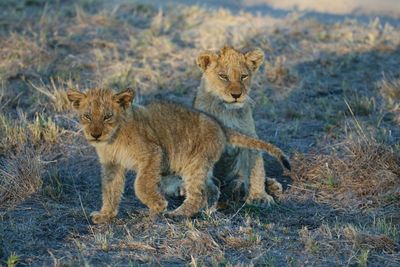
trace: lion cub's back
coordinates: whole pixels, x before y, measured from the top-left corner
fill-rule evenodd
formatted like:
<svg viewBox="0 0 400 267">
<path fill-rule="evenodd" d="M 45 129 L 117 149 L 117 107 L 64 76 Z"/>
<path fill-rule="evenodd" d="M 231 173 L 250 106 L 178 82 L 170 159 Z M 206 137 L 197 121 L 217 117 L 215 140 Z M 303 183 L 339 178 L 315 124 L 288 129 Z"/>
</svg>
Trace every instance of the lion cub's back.
<svg viewBox="0 0 400 267">
<path fill-rule="evenodd" d="M 201 154 L 208 154 L 212 151 L 222 150 L 222 147 L 225 146 L 225 135 L 221 127 L 217 121 L 210 117 L 202 113 L 181 105 L 171 102 L 154 102 L 147 106 L 152 125 L 156 128 L 157 134 L 168 150 L 174 154 L 179 154 L 180 156 L 189 157 L 194 153 Z"/>
</svg>

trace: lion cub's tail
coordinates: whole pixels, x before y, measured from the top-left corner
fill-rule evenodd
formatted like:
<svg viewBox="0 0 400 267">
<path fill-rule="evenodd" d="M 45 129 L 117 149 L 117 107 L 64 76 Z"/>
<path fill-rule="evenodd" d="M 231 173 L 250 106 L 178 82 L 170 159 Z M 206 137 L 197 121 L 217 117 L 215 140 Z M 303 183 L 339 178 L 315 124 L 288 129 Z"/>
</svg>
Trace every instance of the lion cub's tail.
<svg viewBox="0 0 400 267">
<path fill-rule="evenodd" d="M 290 162 L 284 153 L 277 147 L 272 144 L 240 133 L 230 129 L 225 128 L 225 132 L 229 143 L 235 146 L 246 148 L 254 149 L 264 151 L 273 156 L 277 158 L 283 166 L 289 170 L 291 170 Z"/>
</svg>

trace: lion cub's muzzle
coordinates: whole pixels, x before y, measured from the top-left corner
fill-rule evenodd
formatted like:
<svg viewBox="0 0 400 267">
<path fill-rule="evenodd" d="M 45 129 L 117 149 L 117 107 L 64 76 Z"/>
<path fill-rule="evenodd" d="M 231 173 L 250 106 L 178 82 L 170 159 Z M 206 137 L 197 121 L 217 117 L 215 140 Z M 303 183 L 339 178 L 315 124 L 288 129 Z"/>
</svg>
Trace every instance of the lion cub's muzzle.
<svg viewBox="0 0 400 267">
<path fill-rule="evenodd" d="M 231 93 L 231 95 L 234 99 L 236 101 L 239 99 L 242 94 L 241 92 L 234 92 L 236 93 Z"/>
<path fill-rule="evenodd" d="M 102 133 L 100 132 L 92 132 L 91 135 L 95 140 L 97 140 L 101 137 Z"/>
<path fill-rule="evenodd" d="M 98 142 L 103 140 L 100 140 L 105 138 L 101 138 L 106 134 L 104 134 L 102 129 L 97 127 L 94 127 L 89 129 L 88 130 L 87 138 L 88 137 L 89 141 L 94 142 Z"/>
<path fill-rule="evenodd" d="M 229 103 L 239 103 L 244 102 L 245 98 L 243 92 L 243 90 L 239 84 L 233 84 L 228 87 L 228 93 L 230 96 L 232 100 L 233 101 L 229 101 Z"/>
</svg>

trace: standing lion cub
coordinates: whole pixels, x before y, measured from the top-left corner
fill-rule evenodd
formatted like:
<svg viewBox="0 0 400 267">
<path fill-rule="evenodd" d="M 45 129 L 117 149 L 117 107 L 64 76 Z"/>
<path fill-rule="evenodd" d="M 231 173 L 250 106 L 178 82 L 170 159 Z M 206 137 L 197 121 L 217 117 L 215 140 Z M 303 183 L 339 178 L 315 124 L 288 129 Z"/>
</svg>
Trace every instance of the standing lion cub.
<svg viewBox="0 0 400 267">
<path fill-rule="evenodd" d="M 158 188 L 163 174 L 172 173 L 183 177 L 183 184 L 186 194 L 186 198 L 182 205 L 170 213 L 174 216 L 190 216 L 197 212 L 204 204 L 204 193 L 207 180 L 212 174 L 213 167 L 220 157 L 227 143 L 240 147 L 249 147 L 260 150 L 271 151 L 271 145 L 257 139 L 248 137 L 223 127 L 214 119 L 202 113 L 171 103 L 155 102 L 146 106 L 130 106 L 135 93 L 130 88 L 117 94 L 108 89 L 93 89 L 84 93 L 74 90 L 69 90 L 67 95 L 74 108 L 78 113 L 85 137 L 96 149 L 103 170 L 102 187 L 102 207 L 100 211 L 91 213 L 92 222 L 97 223 L 106 222 L 117 215 L 119 203 L 124 187 L 125 169 L 136 170 L 135 189 L 136 196 L 150 209 L 150 214 L 157 214 L 166 210 L 167 202 Z M 284 155 L 281 151 L 281 161 L 287 161 Z"/>
</svg>

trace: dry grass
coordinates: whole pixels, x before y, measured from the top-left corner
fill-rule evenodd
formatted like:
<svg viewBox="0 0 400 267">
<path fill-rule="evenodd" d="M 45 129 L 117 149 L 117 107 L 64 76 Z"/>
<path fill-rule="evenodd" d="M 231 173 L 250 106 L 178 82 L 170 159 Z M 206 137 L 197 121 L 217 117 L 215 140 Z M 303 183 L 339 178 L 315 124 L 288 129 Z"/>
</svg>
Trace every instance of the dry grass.
<svg viewBox="0 0 400 267">
<path fill-rule="evenodd" d="M 217 254 L 222 258 L 223 254 L 218 243 L 215 241 L 211 235 L 205 232 L 201 232 L 197 230 L 191 230 L 186 233 L 184 238 L 177 244 L 181 253 L 185 258 L 189 255 L 193 256 L 197 258 L 200 256 L 206 256 L 212 254 Z"/>
<path fill-rule="evenodd" d="M 0 205 L 2 209 L 19 203 L 40 189 L 42 184 L 41 174 L 42 170 L 42 165 L 38 156 L 31 148 L 26 148 L 25 151 L 22 151 L 17 155 L 10 156 L 1 160 L 0 165 Z"/>
<path fill-rule="evenodd" d="M 378 84 L 379 89 L 380 87 L 380 92 L 385 101 L 388 108 L 391 113 L 392 113 L 397 124 L 400 125 L 400 82 L 398 78 L 394 77 L 388 77 L 384 76 L 384 78 Z"/>
<path fill-rule="evenodd" d="M 40 0 L 20 1 L 5 0 L 0 3 L 0 165 L 0 262 L 12 264 L 74 266 L 125 265 L 262 266 L 332 265 L 395 266 L 400 265 L 400 255 L 398 250 L 400 213 L 399 120 L 399 94 L 400 26 L 370 17 L 368 21 L 338 17 L 333 24 L 305 13 L 291 12 L 284 16 L 267 13 L 232 12 L 225 8 L 209 9 L 195 5 L 164 7 L 160 9 L 152 5 L 133 2 L 93 0 L 51 1 Z M 291 156 L 293 168 L 290 178 L 282 175 L 280 168 L 266 157 L 267 174 L 281 181 L 289 188 L 279 198 L 278 205 L 268 209 L 242 204 L 212 213 L 205 211 L 195 218 L 181 221 L 171 221 L 165 218 L 155 221 L 149 220 L 145 209 L 134 196 L 130 173 L 118 218 L 107 225 L 91 226 L 86 218 L 88 213 L 100 207 L 100 169 L 95 152 L 84 140 L 79 131 L 77 120 L 68 112 L 69 104 L 65 96 L 66 89 L 108 86 L 117 89 L 130 86 L 140 91 L 138 102 L 148 102 L 154 99 L 168 99 L 190 104 L 200 80 L 200 71 L 195 64 L 196 53 L 204 49 L 217 49 L 226 44 L 245 49 L 258 46 L 265 51 L 266 62 L 254 78 L 251 96 L 255 101 L 254 115 L 259 136 L 276 144 Z"/>
<path fill-rule="evenodd" d="M 294 167 L 293 175 L 292 176 L 297 183 L 309 182 L 318 189 L 319 193 L 318 200 L 324 202 L 333 203 L 342 208 L 363 209 L 380 206 L 388 202 L 392 201 L 400 196 L 400 168 L 398 156 L 393 149 L 378 142 L 372 138 L 356 136 L 349 138 L 327 148 L 328 152 L 322 153 L 295 154 L 292 159 Z"/>
<path fill-rule="evenodd" d="M 355 246 L 359 248 L 382 251 L 382 250 L 391 253 L 393 253 L 398 250 L 398 246 L 396 242 L 386 235 L 380 234 L 382 235 L 363 233 L 354 228 L 354 226 L 349 226 L 344 229 L 344 233 L 345 237 L 349 239 L 353 244 Z"/>
<path fill-rule="evenodd" d="M 25 128 L 19 123 L 12 122 L 10 119 L 3 115 L 0 118 L 1 123 L 0 124 L 1 139 L 0 140 L 0 150 L 3 154 L 7 151 L 19 151 L 26 144 L 27 140 L 27 133 Z"/>
<path fill-rule="evenodd" d="M 38 73 L 45 71 L 52 58 L 52 56 L 47 49 L 43 46 L 39 40 L 29 36 L 15 33 L 11 33 L 5 40 L 0 40 L 3 48 L 0 58 L 0 77 L 2 80 L 11 79 L 17 79 L 23 77 L 32 77 L 37 78 L 39 77 Z"/>
<path fill-rule="evenodd" d="M 50 85 L 45 85 L 42 80 L 40 85 L 36 85 L 29 81 L 30 86 L 34 89 L 48 97 L 52 101 L 54 106 L 54 110 L 58 112 L 66 111 L 70 108 L 70 104 L 67 97 L 66 92 L 69 89 L 74 88 L 79 90 L 79 87 L 74 84 L 72 80 L 65 81 L 60 78 L 58 78 L 56 82 L 54 78 L 50 78 Z"/>
<path fill-rule="evenodd" d="M 11 154 L 23 151 L 28 146 L 33 146 L 37 148 L 41 148 L 55 144 L 59 139 L 62 129 L 60 129 L 51 117 L 45 117 L 37 112 L 34 116 L 32 121 L 28 121 L 25 113 L 20 113 L 19 116 L 20 116 L 19 120 L 13 120 L 2 115 L 0 117 L 0 152 L 11 152 Z"/>
<path fill-rule="evenodd" d="M 384 78 L 378 86 L 380 86 L 381 93 L 386 100 L 390 102 L 388 103 L 391 105 L 399 106 L 400 96 L 400 81 L 394 77 L 389 77 L 391 78 L 384 77 Z"/>
<path fill-rule="evenodd" d="M 265 67 L 266 71 L 266 75 L 268 79 L 268 81 L 276 85 L 284 88 L 291 87 L 295 86 L 298 82 L 298 78 L 296 74 L 286 66 L 286 60 L 284 56 L 278 56 L 272 64 L 266 62 Z"/>
</svg>

